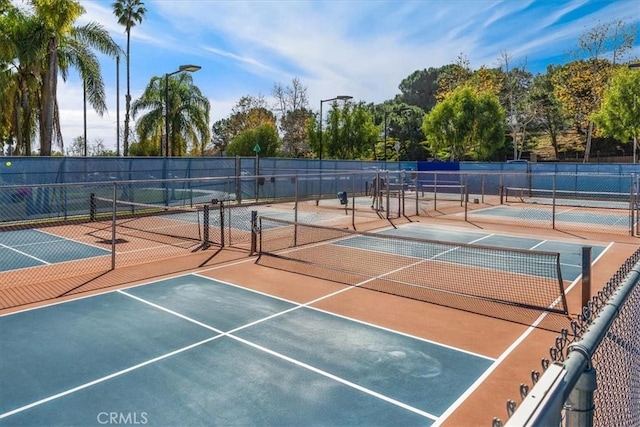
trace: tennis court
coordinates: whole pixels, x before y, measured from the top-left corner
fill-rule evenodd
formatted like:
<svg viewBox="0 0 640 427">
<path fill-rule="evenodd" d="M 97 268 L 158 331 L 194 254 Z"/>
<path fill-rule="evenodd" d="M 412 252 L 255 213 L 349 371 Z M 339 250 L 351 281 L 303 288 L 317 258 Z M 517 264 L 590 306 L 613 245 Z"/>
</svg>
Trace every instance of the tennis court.
<svg viewBox="0 0 640 427">
<path fill-rule="evenodd" d="M 78 260 L 110 255 L 108 251 L 102 248 L 49 233 L 45 231 L 32 229 L 26 229 L 0 232 L 0 272 Z"/>
<path fill-rule="evenodd" d="M 439 425 L 500 365 L 513 342 L 529 329 L 523 326 L 365 289 L 367 279 L 351 285 L 307 277 L 305 270 L 289 272 L 263 266 L 248 259 L 223 266 L 34 309 L 0 316 L 0 377 L 4 378 L 0 395 L 0 425 L 99 425 L 104 423 L 166 425 Z M 376 233 L 381 236 L 424 237 L 450 243 L 455 248 L 471 245 L 506 247 L 528 251 L 543 249 L 559 251 L 563 281 L 577 280 L 581 243 L 409 224 Z M 322 242 L 322 252 L 331 253 L 333 247 L 351 252 L 350 263 L 357 262 L 357 252 L 378 253 L 388 260 L 396 257 L 388 245 L 375 247 L 362 234 L 332 237 Z M 493 260 L 477 257 L 472 266 L 495 270 L 505 268 Z M 606 253 L 605 245 L 592 245 L 593 262 Z M 496 337 L 490 342 L 477 342 L 484 331 Z M 468 259 L 450 270 L 468 268 Z M 378 279 L 390 271 L 373 272 Z"/>
<path fill-rule="evenodd" d="M 299 304 L 193 274 L 168 280 L 0 317 L 2 335 L 0 371 L 4 384 L 0 401 L 0 423 L 10 425 L 96 425 L 113 418 L 153 425 L 208 425 L 375 424 L 430 425 L 494 362 L 490 358 L 342 317 L 311 307 L 315 301 Z"/>
<path fill-rule="evenodd" d="M 630 219 L 628 215 L 617 213 L 604 213 L 594 208 L 565 207 L 559 206 L 553 212 L 551 206 L 545 207 L 534 207 L 528 206 L 520 208 L 516 207 L 497 206 L 472 211 L 473 215 L 495 216 L 516 219 L 525 217 L 527 220 L 551 222 L 554 218 L 556 222 L 579 224 L 592 226 L 623 227 L 628 230 Z"/>
</svg>

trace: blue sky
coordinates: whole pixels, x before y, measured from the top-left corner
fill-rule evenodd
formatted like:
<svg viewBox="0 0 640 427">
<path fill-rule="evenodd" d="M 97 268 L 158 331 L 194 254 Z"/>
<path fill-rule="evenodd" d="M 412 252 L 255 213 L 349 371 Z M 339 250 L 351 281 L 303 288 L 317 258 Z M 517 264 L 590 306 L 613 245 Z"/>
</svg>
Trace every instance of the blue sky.
<svg viewBox="0 0 640 427">
<path fill-rule="evenodd" d="M 344 94 L 354 96 L 353 100 L 378 103 L 396 96 L 400 81 L 416 70 L 453 63 L 461 52 L 468 58 L 473 69 L 485 66 L 497 66 L 502 52 L 508 53 L 514 66 L 524 66 L 531 72 L 543 72 L 548 64 L 561 64 L 573 59 L 568 52 L 576 49 L 579 36 L 599 23 L 619 19 L 630 25 L 640 22 L 640 2 L 633 0 L 415 0 L 376 1 L 372 0 L 280 1 L 145 0 L 146 19 L 131 32 L 131 92 L 134 100 L 139 96 L 152 77 L 176 70 L 182 64 L 197 64 L 203 68 L 192 75 L 195 83 L 212 103 L 212 122 L 228 116 L 233 105 L 244 95 L 263 95 L 269 100 L 274 83 L 289 84 L 295 76 L 307 87 L 311 109 L 319 109 L 320 100 Z M 101 62 L 108 100 L 108 112 L 101 118 L 89 110 L 87 121 L 87 134 L 89 143 L 100 137 L 108 147 L 116 147 L 116 67 L 114 59 L 103 58 Z M 66 146 L 70 146 L 72 139 L 83 134 L 82 85 L 74 72 L 67 82 L 58 86 L 62 128 Z M 80 22 L 95 21 L 103 25 L 123 48 L 127 45 L 124 28 L 118 24 L 113 14 L 110 0 L 80 0 L 87 12 Z M 120 61 L 120 121 L 124 121 L 125 63 Z M 638 41 L 632 56 L 640 57 Z"/>
</svg>

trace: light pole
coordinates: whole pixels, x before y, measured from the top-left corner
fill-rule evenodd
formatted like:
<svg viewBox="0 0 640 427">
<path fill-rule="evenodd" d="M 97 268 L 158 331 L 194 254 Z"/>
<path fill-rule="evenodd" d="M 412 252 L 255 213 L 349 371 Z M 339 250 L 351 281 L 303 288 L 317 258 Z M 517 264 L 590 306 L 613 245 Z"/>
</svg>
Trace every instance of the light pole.
<svg viewBox="0 0 640 427">
<path fill-rule="evenodd" d="M 118 158 L 120 155 L 120 106 L 119 102 L 120 82 L 120 75 L 119 71 L 120 63 L 120 55 L 117 55 L 116 60 L 116 154 Z"/>
<path fill-rule="evenodd" d="M 322 167 L 323 145 L 323 134 L 322 130 L 323 120 L 323 113 L 322 111 L 323 107 L 323 103 L 327 102 L 338 101 L 336 100 L 346 101 L 351 99 L 354 97 L 347 95 L 339 95 L 333 98 L 325 99 L 320 101 L 320 114 L 319 139 L 319 156 L 320 182 L 319 191 L 318 193 L 320 198 L 322 187 Z M 317 206 L 319 202 L 319 197 L 316 201 Z"/>
<path fill-rule="evenodd" d="M 390 111 L 384 110 L 383 114 L 383 118 L 384 124 L 383 122 L 384 130 L 383 128 L 384 134 L 384 158 L 385 168 L 386 170 L 387 162 L 387 117 L 388 113 L 397 113 L 395 114 L 405 111 L 410 110 L 410 108 L 408 107 L 400 107 L 402 108 L 395 109 Z"/>
<path fill-rule="evenodd" d="M 165 157 L 170 157 L 170 138 L 169 134 L 170 130 L 169 121 L 169 77 L 173 75 L 177 74 L 181 72 L 195 72 L 201 69 L 201 66 L 187 64 L 189 65 L 180 65 L 178 70 L 165 74 L 165 140 Z"/>
</svg>

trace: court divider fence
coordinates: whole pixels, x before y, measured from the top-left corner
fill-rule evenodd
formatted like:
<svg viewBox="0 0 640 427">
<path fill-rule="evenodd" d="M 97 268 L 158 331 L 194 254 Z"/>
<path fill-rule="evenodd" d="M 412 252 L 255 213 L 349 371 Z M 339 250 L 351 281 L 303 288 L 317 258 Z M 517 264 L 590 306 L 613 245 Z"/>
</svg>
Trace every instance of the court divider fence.
<svg viewBox="0 0 640 427">
<path fill-rule="evenodd" d="M 87 249 L 78 259 L 65 259 L 65 267 L 60 266 L 60 248 L 53 244 L 43 245 L 30 261 L 16 264 L 15 271 L 0 272 L 0 281 L 5 274 L 28 274 L 49 279 L 68 276 L 70 272 L 105 271 L 103 253 L 114 253 L 122 260 L 141 262 L 188 252 L 201 245 L 228 246 L 249 249 L 251 240 L 251 212 L 297 221 L 347 225 L 354 229 L 368 221 L 437 217 L 470 222 L 490 222 L 520 226 L 635 235 L 638 229 L 637 175 L 561 174 L 432 172 L 363 170 L 359 171 L 330 171 L 301 174 L 241 175 L 212 178 L 94 182 L 19 186 L 0 186 L 0 226 L 2 231 L 34 229 L 66 239 L 65 245 L 80 241 Z M 45 275 L 38 274 L 37 259 L 47 264 L 49 273 Z M 115 218 L 120 224 L 114 238 L 110 224 Z M 17 244 L 30 245 L 16 237 Z"/>
<path fill-rule="evenodd" d="M 520 387 L 521 402 L 518 406 L 514 400 L 507 401 L 507 427 L 560 426 L 574 427 L 593 426 L 609 426 L 630 427 L 640 425 L 640 335 L 638 331 L 638 320 L 640 316 L 640 248 L 624 263 L 598 294 L 594 296 L 584 308 L 581 315 L 571 322 L 571 332 L 565 330 L 556 340 L 554 347 L 550 348 L 550 357 L 542 360 L 542 376 L 537 369 L 531 372 L 532 388 L 524 382 Z M 492 423 L 494 427 L 506 425 L 497 416 Z"/>
</svg>

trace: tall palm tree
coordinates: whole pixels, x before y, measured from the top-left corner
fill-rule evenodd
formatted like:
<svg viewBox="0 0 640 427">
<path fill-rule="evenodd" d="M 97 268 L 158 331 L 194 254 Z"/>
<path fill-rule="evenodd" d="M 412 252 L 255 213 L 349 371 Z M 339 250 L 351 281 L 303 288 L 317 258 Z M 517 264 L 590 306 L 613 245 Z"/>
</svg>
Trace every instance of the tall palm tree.
<svg viewBox="0 0 640 427">
<path fill-rule="evenodd" d="M 126 73 L 127 87 L 125 111 L 124 132 L 123 151 L 123 155 L 127 157 L 129 145 L 129 128 L 131 101 L 130 88 L 130 40 L 131 28 L 142 21 L 146 12 L 143 1 L 139 0 L 116 0 L 112 5 L 115 16 L 118 18 L 118 23 L 125 26 L 125 31 L 127 35 L 126 56 Z"/>
<path fill-rule="evenodd" d="M 43 23 L 36 16 L 27 14 L 17 8 L 9 6 L 5 13 L 0 18 L 0 24 L 5 31 L 0 31 L 0 55 L 2 66 L 0 108 L 2 115 L 3 129 L 2 134 L 3 140 L 11 142 L 15 141 L 14 152 L 26 155 L 31 155 L 31 139 L 35 134 L 38 105 L 37 99 L 39 82 L 38 76 L 44 54 L 44 39 Z"/>
<path fill-rule="evenodd" d="M 70 67 L 78 69 L 87 89 L 89 102 L 100 115 L 106 110 L 104 87 L 98 60 L 92 49 L 112 57 L 118 56 L 120 49 L 101 25 L 92 22 L 83 26 L 74 26 L 76 20 L 86 11 L 76 0 L 57 0 L 53 2 L 46 0 L 31 0 L 34 6 L 35 14 L 43 23 L 45 40 L 45 51 L 39 76 L 41 83 L 39 110 L 39 123 L 41 155 L 45 156 L 50 155 L 55 131 L 55 137 L 63 150 L 63 143 L 60 128 L 57 101 L 57 80 L 59 71 L 66 82 Z"/>
<path fill-rule="evenodd" d="M 203 143 L 208 143 L 210 139 L 209 117 L 210 111 L 210 102 L 193 83 L 193 79 L 189 73 L 180 73 L 167 79 L 169 83 L 169 107 L 168 115 L 170 127 L 169 139 L 171 156 L 183 156 L 188 153 L 190 149 L 197 153 L 202 149 Z M 140 112 L 147 111 L 137 120 L 136 127 L 141 145 L 147 147 L 147 152 L 161 153 L 160 146 L 164 127 L 165 77 L 154 77 L 149 84 L 140 98 L 132 103 L 132 113 L 135 118 Z M 153 145 L 153 150 L 148 149 Z"/>
</svg>

